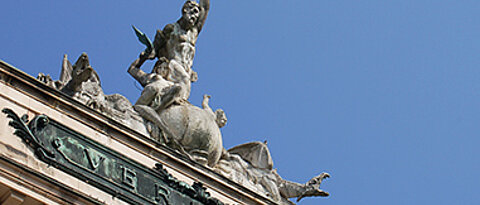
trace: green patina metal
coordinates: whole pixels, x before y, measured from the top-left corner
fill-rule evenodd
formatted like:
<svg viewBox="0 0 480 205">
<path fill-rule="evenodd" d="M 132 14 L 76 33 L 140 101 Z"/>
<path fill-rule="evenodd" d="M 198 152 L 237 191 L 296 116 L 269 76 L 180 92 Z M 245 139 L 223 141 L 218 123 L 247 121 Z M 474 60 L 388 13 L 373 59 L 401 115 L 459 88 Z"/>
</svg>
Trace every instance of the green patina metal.
<svg viewBox="0 0 480 205">
<path fill-rule="evenodd" d="M 74 131 L 50 119 L 44 115 L 36 116 L 29 124 L 26 115 L 19 117 L 10 109 L 6 108 L 2 110 L 11 120 L 8 124 L 16 129 L 14 134 L 20 137 L 27 145 L 33 149 L 36 156 L 41 160 L 106 192 L 131 204 L 159 204 L 172 205 L 177 204 L 200 205 L 223 205 L 220 201 L 210 196 L 201 183 L 196 182 L 191 186 L 171 176 L 158 162 L 154 168 L 149 168 Z"/>
</svg>

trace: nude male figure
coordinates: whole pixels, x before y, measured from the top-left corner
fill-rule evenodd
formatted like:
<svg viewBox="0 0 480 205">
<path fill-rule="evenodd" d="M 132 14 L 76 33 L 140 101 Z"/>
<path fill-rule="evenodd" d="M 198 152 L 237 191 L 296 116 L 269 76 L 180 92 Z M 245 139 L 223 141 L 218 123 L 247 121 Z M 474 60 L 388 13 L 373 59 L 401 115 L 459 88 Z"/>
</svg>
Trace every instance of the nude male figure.
<svg viewBox="0 0 480 205">
<path fill-rule="evenodd" d="M 168 100 L 156 100 L 160 103 L 157 108 L 166 108 L 170 104 L 174 102 L 180 103 L 186 102 L 190 94 L 191 86 L 191 82 L 197 81 L 197 74 L 191 69 L 195 53 L 195 43 L 207 17 L 210 5 L 210 0 L 200 0 L 200 4 L 199 2 L 187 0 L 182 9 L 182 16 L 177 22 L 166 25 L 163 31 L 158 30 L 153 43 L 153 49 L 147 52 L 142 52 L 137 60 L 134 61 L 128 70 L 129 73 L 142 84 L 141 79 L 149 78 L 147 74 L 139 69 L 146 59 L 152 60 L 158 57 L 159 61 L 156 64 L 154 70 L 160 67 L 166 71 L 162 78 L 154 77 L 157 80 L 150 80 L 150 83 L 145 84 L 146 88 L 138 100 L 136 104 L 141 105 L 150 105 L 150 100 L 162 98 L 168 98 Z M 174 85 L 167 85 L 164 81 L 172 82 Z M 146 85 L 154 82 L 160 85 Z"/>
</svg>

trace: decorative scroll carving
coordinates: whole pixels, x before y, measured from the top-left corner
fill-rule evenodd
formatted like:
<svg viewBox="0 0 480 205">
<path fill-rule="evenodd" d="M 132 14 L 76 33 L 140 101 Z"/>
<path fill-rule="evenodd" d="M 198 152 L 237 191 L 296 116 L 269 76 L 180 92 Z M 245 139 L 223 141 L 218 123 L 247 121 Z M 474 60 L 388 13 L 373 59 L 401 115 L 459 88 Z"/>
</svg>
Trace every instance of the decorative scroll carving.
<svg viewBox="0 0 480 205">
<path fill-rule="evenodd" d="M 13 119 L 9 123 L 15 130 L 14 134 L 21 138 L 25 143 L 33 149 L 36 156 L 41 159 L 47 159 L 55 157 L 55 153 L 48 149 L 43 140 L 36 137 L 32 132 L 41 132 L 42 130 L 49 122 L 48 118 L 44 116 L 40 116 L 31 121 L 27 127 L 28 119 L 28 115 L 26 114 L 21 117 L 21 118 L 14 112 L 10 109 L 6 108 L 1 111 L 6 114 L 8 118 Z"/>
</svg>

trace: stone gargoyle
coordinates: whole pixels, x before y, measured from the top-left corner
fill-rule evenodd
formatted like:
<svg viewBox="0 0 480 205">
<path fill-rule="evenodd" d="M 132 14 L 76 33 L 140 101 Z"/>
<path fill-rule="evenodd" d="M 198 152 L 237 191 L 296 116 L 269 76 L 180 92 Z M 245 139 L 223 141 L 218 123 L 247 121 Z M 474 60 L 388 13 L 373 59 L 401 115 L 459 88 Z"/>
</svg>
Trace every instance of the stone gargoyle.
<svg viewBox="0 0 480 205">
<path fill-rule="evenodd" d="M 304 184 L 288 181 L 282 178 L 273 167 L 273 162 L 266 142 L 251 142 L 236 146 L 230 149 L 224 154 L 219 162 L 215 167 L 214 171 L 219 173 L 244 186 L 263 194 L 277 202 L 284 204 L 295 204 L 288 199 L 291 198 L 297 198 L 297 202 L 305 197 L 320 196 L 324 197 L 329 196 L 329 193 L 319 189 L 323 179 L 331 177 L 328 173 L 322 173 L 318 176 L 314 177 Z"/>
</svg>

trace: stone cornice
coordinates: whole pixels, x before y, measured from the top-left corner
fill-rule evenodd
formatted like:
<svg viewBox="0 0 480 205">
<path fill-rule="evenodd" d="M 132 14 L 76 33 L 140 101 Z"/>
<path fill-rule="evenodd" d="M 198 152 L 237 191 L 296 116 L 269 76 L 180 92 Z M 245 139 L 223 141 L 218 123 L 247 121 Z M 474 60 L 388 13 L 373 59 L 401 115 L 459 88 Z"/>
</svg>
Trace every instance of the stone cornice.
<svg viewBox="0 0 480 205">
<path fill-rule="evenodd" d="M 62 93 L 48 86 L 22 71 L 0 60 L 0 82 L 7 85 L 45 105 L 58 111 L 71 118 L 76 120 L 97 131 L 109 136 L 128 147 L 154 160 L 159 162 L 180 173 L 204 183 L 208 188 L 224 194 L 241 203 L 248 204 L 276 204 L 275 202 L 244 187 L 200 164 L 191 160 L 169 148 L 156 142 L 136 131 L 131 129 L 120 123 L 90 108 Z"/>
</svg>

